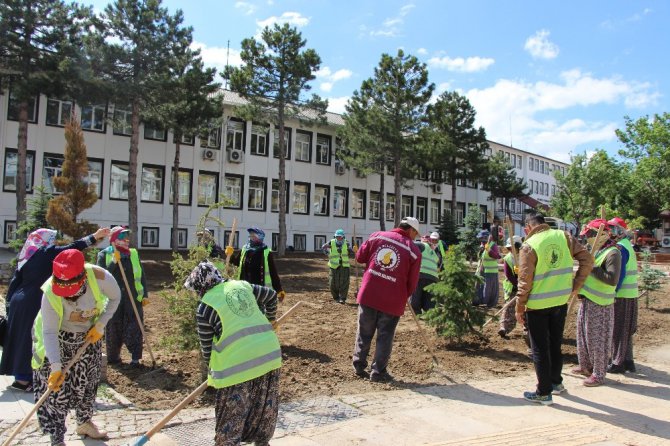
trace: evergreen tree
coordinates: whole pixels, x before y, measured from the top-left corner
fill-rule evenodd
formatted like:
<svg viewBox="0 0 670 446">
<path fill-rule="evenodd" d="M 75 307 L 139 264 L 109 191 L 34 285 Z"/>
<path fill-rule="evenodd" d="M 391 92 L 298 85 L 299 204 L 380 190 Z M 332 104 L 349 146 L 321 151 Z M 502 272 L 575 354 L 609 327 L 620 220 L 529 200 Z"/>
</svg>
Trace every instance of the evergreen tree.
<svg viewBox="0 0 670 446">
<path fill-rule="evenodd" d="M 440 220 L 440 225 L 436 229 L 440 235 L 440 239 L 448 246 L 450 246 L 458 243 L 459 239 L 459 232 L 451 213 L 451 212 L 445 210 L 442 215 L 442 217 Z"/>
<path fill-rule="evenodd" d="M 430 326 L 434 326 L 438 335 L 450 338 L 456 338 L 459 342 L 463 336 L 477 332 L 476 326 L 481 330 L 485 317 L 484 311 L 472 304 L 476 297 L 475 287 L 482 279 L 472 273 L 467 266 L 463 246 L 455 245 L 446 253 L 445 269 L 438 282 L 427 287 L 432 295 L 436 306 L 424 313 L 422 317 Z"/>
<path fill-rule="evenodd" d="M 48 207 L 53 195 L 47 191 L 43 185 L 35 186 L 33 198 L 27 200 L 27 209 L 26 218 L 17 226 L 16 237 L 10 244 L 10 248 L 17 252 L 21 249 L 27 238 L 28 234 L 40 228 L 48 228 L 47 215 Z M 15 265 L 16 258 L 11 262 Z"/>
<path fill-rule="evenodd" d="M 305 102 L 302 98 L 302 93 L 311 89 L 308 82 L 314 79 L 322 61 L 314 49 L 304 49 L 306 42 L 296 28 L 285 25 L 275 24 L 273 28 L 266 27 L 261 33 L 261 41 L 250 38 L 243 40 L 240 56 L 243 62 L 242 67 L 230 69 L 225 75 L 230 78 L 230 88 L 249 101 L 246 106 L 238 107 L 237 111 L 244 117 L 259 122 L 273 124 L 279 133 L 278 147 L 285 148 L 285 121 L 294 118 L 309 122 L 324 122 L 327 102 L 315 95 Z M 286 246 L 286 192 L 285 150 L 279 150 L 277 155 L 279 159 L 279 211 L 278 215 L 279 231 L 278 256 L 284 255 Z"/>
<path fill-rule="evenodd" d="M 478 259 L 480 241 L 476 238 L 481 229 L 481 221 L 478 213 L 470 210 L 478 206 L 475 204 L 470 206 L 464 222 L 465 228 L 461 233 L 459 245 L 462 249 L 464 254 L 469 261 L 474 261 Z"/>
</svg>

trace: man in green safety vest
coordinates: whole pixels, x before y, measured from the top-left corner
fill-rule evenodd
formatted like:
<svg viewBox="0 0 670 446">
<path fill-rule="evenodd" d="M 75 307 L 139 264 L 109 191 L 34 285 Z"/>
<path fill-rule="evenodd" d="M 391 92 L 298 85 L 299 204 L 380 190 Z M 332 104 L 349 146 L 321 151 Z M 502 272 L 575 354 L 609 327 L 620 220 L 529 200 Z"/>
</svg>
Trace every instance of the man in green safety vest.
<svg viewBox="0 0 670 446">
<path fill-rule="evenodd" d="M 593 256 L 568 232 L 552 229 L 546 224 L 543 216 L 538 214 L 527 214 L 525 222 L 526 239 L 519 253 L 519 265 L 516 310 L 517 322 L 528 327 L 537 381 L 536 391 L 524 392 L 523 399 L 546 405 L 552 404 L 552 394 L 558 394 L 565 390 L 561 375 L 563 362 L 561 347 L 569 297 L 578 294 L 593 266 Z M 573 280 L 573 259 L 578 261 L 579 267 Z"/>
<path fill-rule="evenodd" d="M 121 350 L 124 344 L 131 355 L 130 367 L 139 367 L 143 352 L 143 340 L 142 331 L 129 298 L 134 299 L 137 312 L 141 321 L 143 321 L 143 307 L 148 304 L 148 293 L 146 280 L 137 250 L 129 246 L 130 238 L 128 229 L 122 226 L 116 226 L 111 229 L 110 236 L 110 246 L 100 251 L 97 257 L 97 265 L 108 270 L 116 280 L 123 296 L 113 317 L 107 325 L 105 339 L 108 365 L 121 365 Z M 125 284 L 119 264 L 123 269 L 130 288 L 131 297 L 128 296 L 128 289 Z M 114 254 L 118 250 L 120 263 L 116 263 Z"/>
<path fill-rule="evenodd" d="M 435 306 L 432 295 L 429 291 L 424 288 L 438 281 L 438 269 L 439 257 L 436 251 L 430 242 L 430 237 L 427 235 L 423 235 L 420 242 L 414 242 L 422 254 L 419 275 L 419 280 L 417 286 L 410 299 L 410 303 L 415 313 L 419 314 L 432 308 Z"/>
<path fill-rule="evenodd" d="M 442 271 L 444 268 L 443 262 L 446 257 L 446 253 L 448 249 L 445 242 L 441 240 L 438 232 L 432 232 L 430 235 L 430 239 L 429 241 L 439 258 L 438 265 L 438 270 Z"/>
<path fill-rule="evenodd" d="M 354 256 L 358 247 L 350 248 L 345 238 L 345 233 L 343 229 L 337 229 L 334 234 L 334 238 L 321 246 L 321 250 L 328 256 L 329 276 L 329 286 L 333 298 L 337 303 L 345 304 L 348 293 L 350 282 L 350 265 L 349 256 Z"/>
</svg>

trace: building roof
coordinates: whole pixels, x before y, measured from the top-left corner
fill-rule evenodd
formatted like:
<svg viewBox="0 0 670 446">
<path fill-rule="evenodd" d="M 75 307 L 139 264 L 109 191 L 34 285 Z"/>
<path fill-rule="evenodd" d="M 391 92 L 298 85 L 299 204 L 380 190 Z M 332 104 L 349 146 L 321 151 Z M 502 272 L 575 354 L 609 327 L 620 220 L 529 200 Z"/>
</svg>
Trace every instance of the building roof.
<svg viewBox="0 0 670 446">
<path fill-rule="evenodd" d="M 540 209 L 544 211 L 548 211 L 550 209 L 549 206 L 539 201 L 528 195 L 524 195 L 520 197 L 519 196 L 519 200 L 532 208 L 536 209 Z"/>
</svg>

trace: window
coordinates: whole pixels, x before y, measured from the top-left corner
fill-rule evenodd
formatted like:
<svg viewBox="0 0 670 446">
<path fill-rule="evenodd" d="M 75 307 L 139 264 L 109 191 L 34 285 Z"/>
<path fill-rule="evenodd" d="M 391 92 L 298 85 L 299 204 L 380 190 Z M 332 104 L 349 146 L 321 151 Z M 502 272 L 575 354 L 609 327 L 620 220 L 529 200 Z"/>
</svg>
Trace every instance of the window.
<svg viewBox="0 0 670 446">
<path fill-rule="evenodd" d="M 267 180 L 265 178 L 253 177 L 249 177 L 248 210 L 265 211 L 265 204 L 266 184 Z"/>
<path fill-rule="evenodd" d="M 298 130 L 296 133 L 295 152 L 295 159 L 298 161 L 311 162 L 311 142 L 312 134 Z"/>
<path fill-rule="evenodd" d="M 533 160 L 535 161 L 535 171 L 538 172 L 539 172 L 539 165 L 540 161 L 537 159 Z"/>
<path fill-rule="evenodd" d="M 145 123 L 144 128 L 144 138 L 149 140 L 166 141 L 167 139 L 167 133 L 165 129 L 161 129 Z"/>
<path fill-rule="evenodd" d="M 544 174 L 545 172 L 545 163 L 546 162 L 542 161 L 540 163 L 540 173 Z"/>
<path fill-rule="evenodd" d="M 479 207 L 481 226 L 484 227 L 484 224 L 487 222 L 488 218 L 488 213 L 487 206 L 485 205 L 480 205 Z"/>
<path fill-rule="evenodd" d="M 17 179 L 18 151 L 15 149 L 6 148 L 5 157 L 3 181 L 3 191 L 8 192 L 16 191 Z M 26 169 L 25 173 L 26 183 L 26 190 L 28 193 L 32 193 L 34 177 L 34 164 L 35 152 L 28 150 L 26 154 Z"/>
<path fill-rule="evenodd" d="M 292 205 L 294 214 L 309 214 L 309 204 L 310 184 L 294 182 L 293 199 L 293 203 Z"/>
<path fill-rule="evenodd" d="M 534 189 L 533 186 L 533 180 L 529 180 L 528 182 L 529 190 L 529 194 L 533 194 Z"/>
<path fill-rule="evenodd" d="M 413 197 L 411 196 L 407 196 L 403 195 L 401 199 L 401 217 L 412 216 L 414 216 L 413 207 Z"/>
<path fill-rule="evenodd" d="M 395 194 L 386 193 L 385 210 L 385 217 L 387 221 L 394 221 L 395 217 Z"/>
<path fill-rule="evenodd" d="M 130 136 L 132 133 L 132 111 L 127 109 L 119 108 L 115 108 L 114 112 L 113 127 L 113 134 L 118 135 Z"/>
<path fill-rule="evenodd" d="M 96 194 L 98 198 L 102 198 L 102 189 L 103 167 L 103 160 L 96 158 L 88 158 L 88 173 L 87 177 L 84 181 Z"/>
<path fill-rule="evenodd" d="M 52 126 L 64 126 L 71 118 L 74 105 L 72 101 L 55 99 L 49 98 L 47 101 L 46 124 Z"/>
<path fill-rule="evenodd" d="M 228 200 L 226 208 L 230 208 L 241 209 L 242 207 L 243 178 L 241 175 L 226 174 L 224 178 L 223 192 L 224 198 Z"/>
<path fill-rule="evenodd" d="M 333 195 L 333 216 L 338 217 L 347 217 L 348 203 L 348 188 L 335 187 Z"/>
<path fill-rule="evenodd" d="M 553 185 L 551 187 L 551 194 L 553 197 L 556 193 L 556 187 L 557 186 Z"/>
<path fill-rule="evenodd" d="M 325 235 L 315 235 L 314 238 L 314 250 L 315 252 L 319 252 L 321 251 L 321 247 L 325 244 L 327 239 Z"/>
<path fill-rule="evenodd" d="M 87 130 L 101 132 L 105 132 L 105 126 L 106 104 L 98 104 L 96 105 L 87 105 L 81 107 L 81 120 L 80 120 L 82 129 Z"/>
<path fill-rule="evenodd" d="M 369 212 L 369 220 L 380 220 L 380 196 L 379 192 L 374 192 L 370 191 Z"/>
<path fill-rule="evenodd" d="M 244 144 L 245 122 L 234 118 L 230 118 L 227 123 L 226 138 L 226 150 L 237 150 L 244 151 Z"/>
<path fill-rule="evenodd" d="M 3 243 L 8 244 L 16 239 L 16 234 L 17 228 L 16 221 L 12 221 L 6 220 L 4 223 L 4 234 Z"/>
<path fill-rule="evenodd" d="M 268 156 L 268 147 L 269 129 L 267 126 L 259 125 L 252 125 L 251 142 L 251 146 L 250 153 L 253 155 L 264 156 Z"/>
<path fill-rule="evenodd" d="M 271 204 L 271 212 L 279 212 L 279 179 L 272 179 Z M 289 211 L 289 181 L 285 181 L 285 209 L 288 214 Z"/>
<path fill-rule="evenodd" d="M 235 231 L 232 242 L 229 246 L 233 246 L 233 248 L 238 249 L 239 247 L 239 231 Z M 231 234 L 231 230 L 225 230 L 224 233 L 224 240 L 226 244 L 228 244 L 230 239 Z"/>
<path fill-rule="evenodd" d="M 365 207 L 366 191 L 354 189 L 352 192 L 352 209 L 351 214 L 352 218 L 356 218 L 360 219 L 365 218 Z"/>
<path fill-rule="evenodd" d="M 205 132 L 200 138 L 200 146 L 204 148 L 220 149 L 220 136 L 221 134 L 219 126 L 210 130 Z"/>
<path fill-rule="evenodd" d="M 284 127 L 284 159 L 291 159 L 291 128 L 287 127 Z M 278 152 L 279 144 L 279 129 L 275 127 L 273 134 L 273 154 L 274 158 L 279 158 L 279 150 Z"/>
<path fill-rule="evenodd" d="M 433 225 L 435 225 L 439 224 L 440 214 L 441 213 L 440 206 L 441 204 L 439 199 L 431 199 L 430 204 L 430 219 L 429 223 Z"/>
<path fill-rule="evenodd" d="M 182 135 L 179 140 L 181 146 L 182 145 L 194 146 L 195 142 L 195 137 L 192 135 Z M 176 143 L 177 141 L 176 137 L 175 137 L 173 142 Z"/>
<path fill-rule="evenodd" d="M 142 227 L 141 245 L 144 247 L 159 247 L 159 227 Z"/>
<path fill-rule="evenodd" d="M 329 215 L 329 200 L 330 190 L 329 186 L 321 185 L 315 185 L 314 202 L 314 215 L 318 215 L 325 216 Z"/>
<path fill-rule="evenodd" d="M 43 159 L 42 184 L 45 189 L 45 191 L 51 194 L 56 194 L 60 193 L 56 189 L 53 183 L 54 178 L 62 175 L 62 167 L 64 159 L 63 155 L 55 154 L 45 153 Z"/>
<path fill-rule="evenodd" d="M 426 223 L 426 213 L 427 199 L 422 197 L 417 197 L 417 203 L 416 216 L 417 220 L 421 223 Z"/>
<path fill-rule="evenodd" d="M 464 226 L 465 204 L 466 203 L 458 202 L 456 203 L 455 216 L 454 221 L 456 225 L 460 227 Z"/>
<path fill-rule="evenodd" d="M 197 198 L 197 202 L 198 206 L 209 206 L 217 202 L 218 192 L 218 180 L 219 176 L 217 173 L 211 172 L 200 171 L 198 175 Z"/>
<path fill-rule="evenodd" d="M 520 169 L 523 167 L 523 156 L 521 155 L 517 155 L 517 163 L 516 167 Z"/>
<path fill-rule="evenodd" d="M 178 228 L 177 231 L 177 248 L 180 249 L 185 249 L 187 246 L 187 235 L 188 237 L 187 229 L 183 228 Z M 173 228 L 171 228 L 170 248 L 171 247 L 172 249 L 172 240 Z"/>
<path fill-rule="evenodd" d="M 158 203 L 162 203 L 163 199 L 163 188 L 164 168 L 165 167 L 145 164 L 142 166 L 141 183 L 141 201 Z"/>
<path fill-rule="evenodd" d="M 317 134 L 316 153 L 316 163 L 321 164 L 330 165 L 330 157 L 331 137 L 327 135 Z"/>
<path fill-rule="evenodd" d="M 179 169 L 177 179 L 178 201 L 179 205 L 191 205 L 191 196 L 192 174 L 192 169 Z M 172 204 L 173 202 L 173 180 L 170 183 L 170 188 L 169 203 Z M 174 176 L 174 169 L 172 169 L 172 176 Z"/>
<path fill-rule="evenodd" d="M 112 161 L 111 166 L 109 199 L 128 200 L 128 177 L 129 169 L 128 162 Z"/>
<path fill-rule="evenodd" d="M 426 180 L 427 178 L 427 172 L 425 168 L 423 167 L 419 167 L 418 178 L 421 180 Z"/>
<path fill-rule="evenodd" d="M 534 170 L 534 164 L 533 164 L 534 162 L 532 157 L 530 157 L 528 158 L 529 162 L 529 170 L 532 171 Z"/>
<path fill-rule="evenodd" d="M 19 108 L 20 104 L 13 93 L 10 91 L 8 102 L 8 109 L 7 118 L 8 120 L 17 121 L 19 120 Z M 39 106 L 38 96 L 33 96 L 28 101 L 28 123 L 37 123 L 38 117 L 38 104 Z"/>
<path fill-rule="evenodd" d="M 279 233 L 272 233 L 271 236 L 271 250 L 275 251 L 278 249 L 279 243 Z"/>
<path fill-rule="evenodd" d="M 306 251 L 306 235 L 304 234 L 294 234 L 293 243 L 295 251 Z"/>
</svg>

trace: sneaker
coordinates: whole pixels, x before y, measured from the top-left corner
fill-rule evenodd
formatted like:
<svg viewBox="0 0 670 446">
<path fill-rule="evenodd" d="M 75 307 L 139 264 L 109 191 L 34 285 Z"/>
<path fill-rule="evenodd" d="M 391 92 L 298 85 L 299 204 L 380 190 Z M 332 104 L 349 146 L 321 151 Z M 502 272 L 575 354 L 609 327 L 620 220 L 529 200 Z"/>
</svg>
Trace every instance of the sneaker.
<svg viewBox="0 0 670 446">
<path fill-rule="evenodd" d="M 499 336 L 504 339 L 508 339 L 506 330 L 504 329 L 500 329 L 498 332 Z"/>
<path fill-rule="evenodd" d="M 539 395 L 535 392 L 524 392 L 523 396 L 525 400 L 532 402 L 537 403 L 544 405 L 549 405 L 553 404 L 552 396 L 551 394 L 543 396 L 544 395 Z"/>
<path fill-rule="evenodd" d="M 565 386 L 561 383 L 559 384 L 552 384 L 552 394 L 555 395 L 559 395 L 564 392 L 566 391 L 566 390 Z"/>
<path fill-rule="evenodd" d="M 386 372 L 379 373 L 375 373 L 370 375 L 370 382 L 387 383 L 393 381 L 394 379 L 392 375 L 385 371 Z"/>
<path fill-rule="evenodd" d="M 604 384 L 604 382 L 593 375 L 591 375 L 582 382 L 583 385 L 589 387 L 595 387 L 600 386 Z"/>
<path fill-rule="evenodd" d="M 636 368 L 635 364 L 633 360 L 626 360 L 623 365 L 624 365 L 625 370 L 632 373 L 636 373 Z"/>
<path fill-rule="evenodd" d="M 15 381 L 9 386 L 13 389 L 22 391 L 27 392 L 31 392 L 33 391 L 33 387 L 31 382 L 23 383 L 17 382 L 19 381 Z"/>
<path fill-rule="evenodd" d="M 366 370 L 362 369 L 358 369 L 355 367 L 354 366 L 354 371 L 355 375 L 361 378 L 365 379 L 369 379 L 370 377 L 370 375 Z"/>
<path fill-rule="evenodd" d="M 627 371 L 626 370 L 624 365 L 617 365 L 612 363 L 608 366 L 607 371 L 608 373 L 619 374 L 623 374 Z"/>
<path fill-rule="evenodd" d="M 91 421 L 78 425 L 76 429 L 76 432 L 78 435 L 87 436 L 94 439 L 106 440 L 108 437 L 107 432 L 103 430 L 99 430 L 97 426 Z"/>
<path fill-rule="evenodd" d="M 337 303 L 343 304 L 347 303 L 345 301 L 345 299 L 341 299 L 337 301 L 339 302 Z"/>
<path fill-rule="evenodd" d="M 571 368 L 571 373 L 574 374 L 586 376 L 591 376 L 591 373 L 585 370 L 578 366 L 572 369 Z"/>
</svg>

